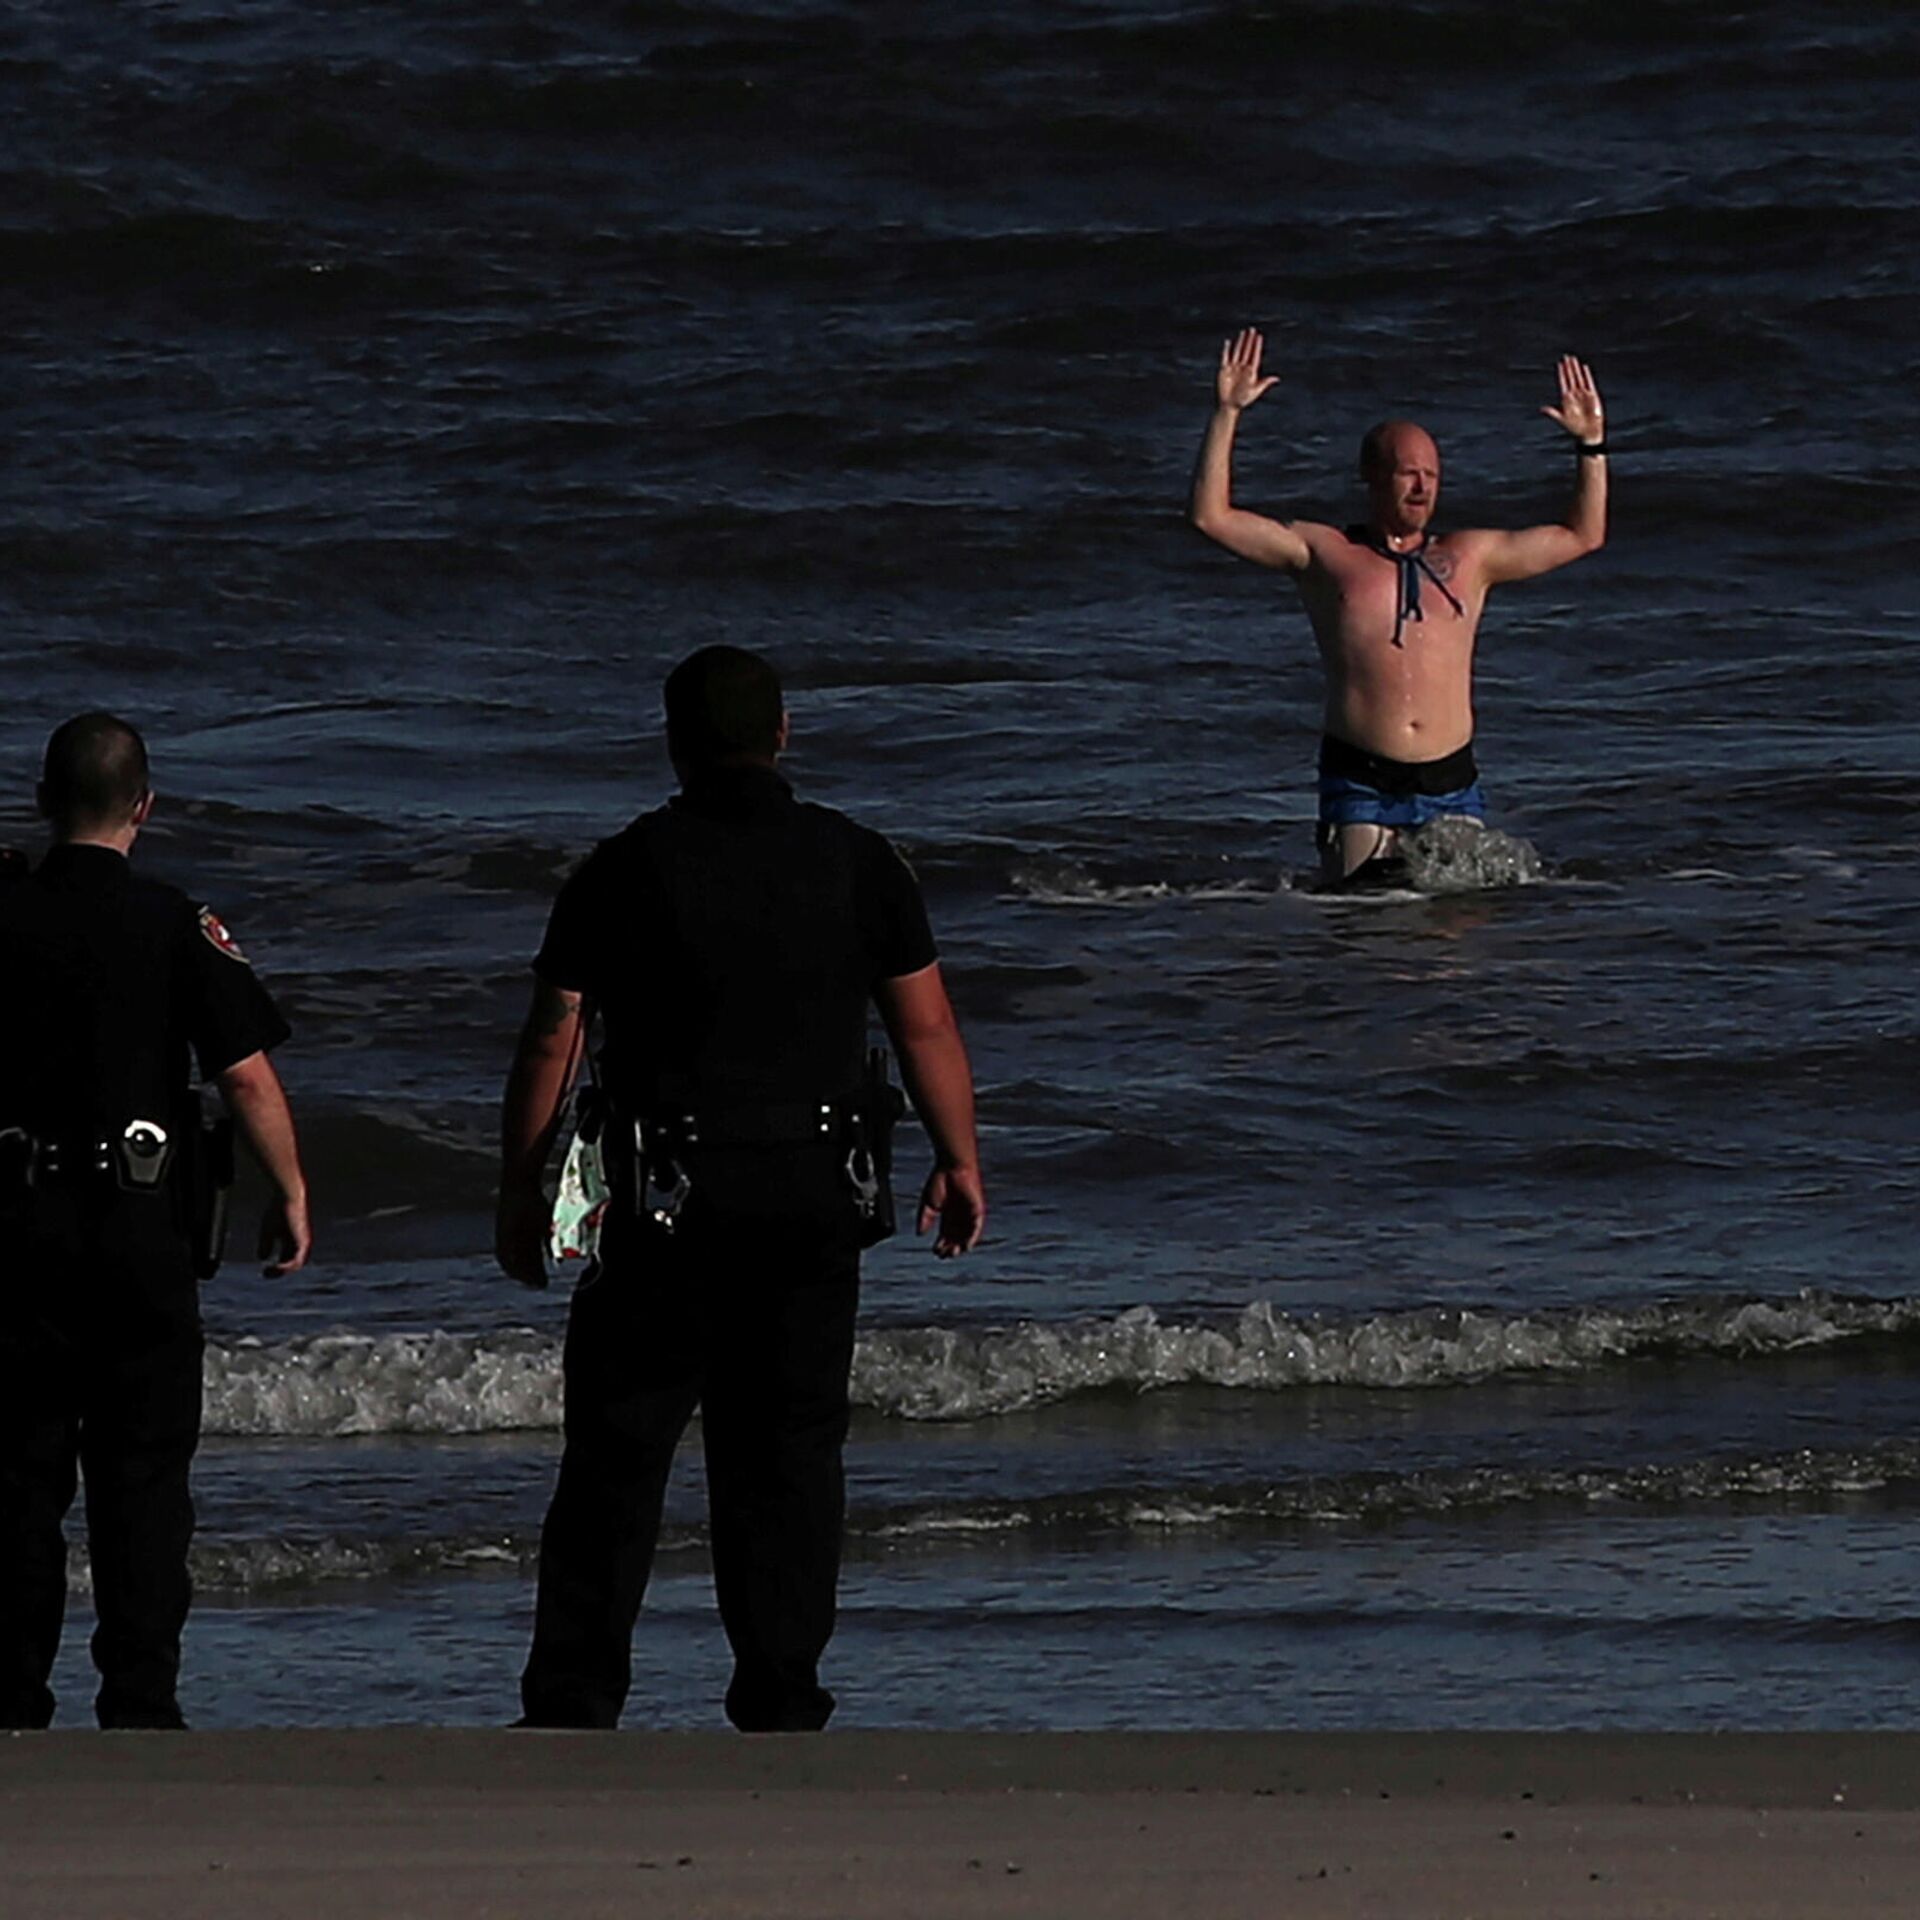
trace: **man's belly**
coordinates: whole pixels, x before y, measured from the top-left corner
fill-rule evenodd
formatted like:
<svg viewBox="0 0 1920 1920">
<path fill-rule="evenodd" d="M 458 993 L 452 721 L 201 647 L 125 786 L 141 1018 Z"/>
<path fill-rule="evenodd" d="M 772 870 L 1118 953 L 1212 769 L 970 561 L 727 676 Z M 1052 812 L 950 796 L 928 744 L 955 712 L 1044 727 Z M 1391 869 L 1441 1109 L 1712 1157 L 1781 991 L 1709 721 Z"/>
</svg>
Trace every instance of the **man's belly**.
<svg viewBox="0 0 1920 1920">
<path fill-rule="evenodd" d="M 1473 738 L 1473 719 L 1470 707 L 1452 709 L 1443 714 L 1422 714 L 1416 717 L 1393 713 L 1384 714 L 1361 703 L 1329 699 L 1324 724 L 1327 733 L 1374 754 L 1401 762 L 1418 763 L 1442 759 L 1467 745 Z"/>
<path fill-rule="evenodd" d="M 1401 655 L 1380 661 L 1365 658 L 1330 676 L 1324 730 L 1354 745 L 1405 763 L 1440 759 L 1470 742 L 1474 731 L 1470 676 L 1471 656 L 1467 649 L 1448 646 L 1444 657 L 1410 660 Z M 1407 643 L 1411 649 L 1422 644 L 1418 634 Z"/>
</svg>

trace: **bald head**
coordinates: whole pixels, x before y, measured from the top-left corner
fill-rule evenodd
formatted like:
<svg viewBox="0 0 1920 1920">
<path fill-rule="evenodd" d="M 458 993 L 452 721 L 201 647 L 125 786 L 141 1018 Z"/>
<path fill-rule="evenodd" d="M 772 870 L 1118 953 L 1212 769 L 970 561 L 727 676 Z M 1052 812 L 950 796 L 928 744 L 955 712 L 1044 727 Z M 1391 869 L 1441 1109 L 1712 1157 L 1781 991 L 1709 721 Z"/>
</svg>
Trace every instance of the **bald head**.
<svg viewBox="0 0 1920 1920">
<path fill-rule="evenodd" d="M 76 716 L 59 727 L 48 741 L 39 791 L 39 807 L 58 835 L 69 838 L 116 833 L 140 823 L 149 797 L 149 763 L 143 740 L 134 727 L 110 713 L 94 712 Z"/>
<path fill-rule="evenodd" d="M 1392 419 L 1376 423 L 1364 435 L 1360 444 L 1359 465 L 1362 480 L 1370 483 L 1378 474 L 1391 471 L 1402 459 L 1410 456 L 1424 460 L 1438 470 L 1438 446 L 1427 430 L 1411 420 Z"/>
<path fill-rule="evenodd" d="M 1439 491 L 1440 459 L 1436 442 L 1424 428 L 1409 420 L 1387 420 L 1376 424 L 1363 436 L 1360 448 L 1360 474 L 1368 492 L 1372 521 L 1384 533 L 1401 536 L 1424 531 L 1432 518 Z"/>
</svg>

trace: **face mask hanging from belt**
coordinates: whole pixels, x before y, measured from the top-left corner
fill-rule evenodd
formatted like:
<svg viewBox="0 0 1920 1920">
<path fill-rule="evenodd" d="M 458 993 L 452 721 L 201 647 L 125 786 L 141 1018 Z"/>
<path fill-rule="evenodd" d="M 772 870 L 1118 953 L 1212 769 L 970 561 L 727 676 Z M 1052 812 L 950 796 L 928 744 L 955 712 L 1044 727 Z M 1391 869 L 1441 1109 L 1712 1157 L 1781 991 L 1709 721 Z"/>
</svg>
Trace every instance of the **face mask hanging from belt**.
<svg viewBox="0 0 1920 1920">
<path fill-rule="evenodd" d="M 597 1258 L 602 1227 L 610 1196 L 603 1151 L 605 1108 L 597 1085 L 582 1089 L 575 1102 L 575 1130 L 564 1161 L 552 1208 L 549 1235 L 550 1252 L 556 1262 Z"/>
<path fill-rule="evenodd" d="M 605 1159 L 606 1099 L 597 1081 L 591 1048 L 592 1004 L 583 1000 L 579 1017 L 581 1055 L 589 1081 L 574 1098 L 574 1132 L 565 1157 L 550 1216 L 549 1250 L 555 1262 L 597 1259 L 602 1226 L 611 1195 Z"/>
</svg>

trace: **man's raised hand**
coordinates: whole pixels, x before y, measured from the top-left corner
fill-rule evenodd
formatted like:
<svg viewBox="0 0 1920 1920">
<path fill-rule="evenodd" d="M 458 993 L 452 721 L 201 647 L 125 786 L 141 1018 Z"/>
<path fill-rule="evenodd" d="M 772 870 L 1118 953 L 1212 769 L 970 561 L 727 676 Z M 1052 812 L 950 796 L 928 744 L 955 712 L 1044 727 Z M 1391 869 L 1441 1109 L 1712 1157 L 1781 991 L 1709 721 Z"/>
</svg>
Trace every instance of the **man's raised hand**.
<svg viewBox="0 0 1920 1920">
<path fill-rule="evenodd" d="M 1561 358 L 1558 367 L 1560 405 L 1543 407 L 1541 411 L 1577 440 L 1590 445 L 1605 439 L 1605 418 L 1603 405 L 1589 368 L 1578 358 L 1568 355 Z"/>
<path fill-rule="evenodd" d="M 1223 345 L 1216 385 L 1218 405 L 1237 411 L 1251 405 L 1277 383 L 1277 376 L 1261 377 L 1260 369 L 1264 342 L 1259 332 L 1249 326 Z"/>
</svg>

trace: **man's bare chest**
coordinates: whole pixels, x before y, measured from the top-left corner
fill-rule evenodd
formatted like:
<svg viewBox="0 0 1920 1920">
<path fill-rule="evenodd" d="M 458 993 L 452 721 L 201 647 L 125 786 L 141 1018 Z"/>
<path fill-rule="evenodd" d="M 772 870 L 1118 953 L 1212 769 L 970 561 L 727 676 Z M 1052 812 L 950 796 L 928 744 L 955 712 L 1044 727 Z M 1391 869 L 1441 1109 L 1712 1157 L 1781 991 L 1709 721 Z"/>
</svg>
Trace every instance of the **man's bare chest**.
<svg viewBox="0 0 1920 1920">
<path fill-rule="evenodd" d="M 1401 553 L 1352 538 L 1302 578 L 1303 595 L 1317 628 L 1348 645 L 1385 644 L 1399 648 L 1421 638 L 1433 644 L 1470 645 L 1485 596 L 1460 552 L 1441 538 Z"/>
</svg>

